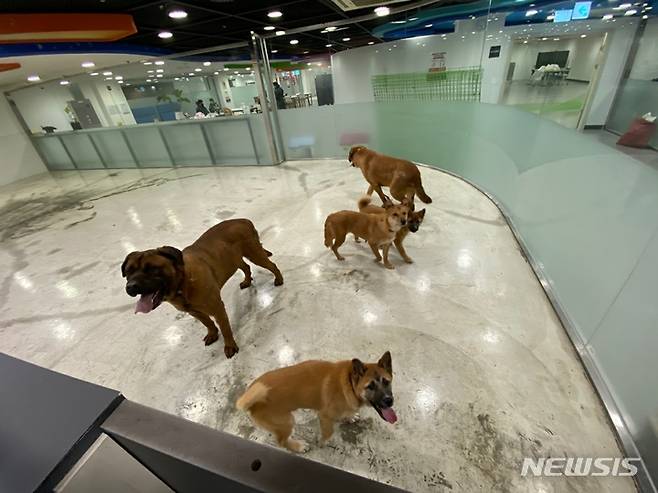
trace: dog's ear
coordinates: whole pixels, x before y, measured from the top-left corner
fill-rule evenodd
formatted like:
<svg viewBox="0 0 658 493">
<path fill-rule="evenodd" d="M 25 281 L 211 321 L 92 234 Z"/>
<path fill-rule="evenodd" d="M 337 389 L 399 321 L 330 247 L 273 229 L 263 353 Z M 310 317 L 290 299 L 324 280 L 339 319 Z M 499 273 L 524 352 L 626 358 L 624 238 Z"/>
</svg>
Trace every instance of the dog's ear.
<svg viewBox="0 0 658 493">
<path fill-rule="evenodd" d="M 393 201 L 389 199 L 383 202 L 382 206 L 384 209 L 388 209 L 394 206 L 395 205 Z"/>
<path fill-rule="evenodd" d="M 392 361 L 390 351 L 386 351 L 383 356 L 382 356 L 378 362 L 378 366 L 384 369 L 390 374 L 392 374 Z"/>
<path fill-rule="evenodd" d="M 138 252 L 130 252 L 126 257 L 123 262 L 121 266 L 121 269 L 122 277 L 126 278 L 126 270 L 127 264 L 131 257 L 136 255 L 140 253 Z"/>
<path fill-rule="evenodd" d="M 426 210 L 427 209 L 423 209 L 419 211 L 418 212 L 417 214 L 420 216 L 421 219 L 424 218 Z"/>
<path fill-rule="evenodd" d="M 359 379 L 366 373 L 366 369 L 364 364 L 358 359 L 354 358 L 352 361 L 352 369 L 351 373 L 354 382 L 358 382 Z"/>
<path fill-rule="evenodd" d="M 363 149 L 363 146 L 353 146 L 350 150 L 348 156 L 348 161 L 352 162 L 354 154 Z"/>
<path fill-rule="evenodd" d="M 164 246 L 157 249 L 156 252 L 160 255 L 172 261 L 175 267 L 183 267 L 183 257 L 182 252 L 178 249 L 174 247 L 168 246 Z"/>
</svg>

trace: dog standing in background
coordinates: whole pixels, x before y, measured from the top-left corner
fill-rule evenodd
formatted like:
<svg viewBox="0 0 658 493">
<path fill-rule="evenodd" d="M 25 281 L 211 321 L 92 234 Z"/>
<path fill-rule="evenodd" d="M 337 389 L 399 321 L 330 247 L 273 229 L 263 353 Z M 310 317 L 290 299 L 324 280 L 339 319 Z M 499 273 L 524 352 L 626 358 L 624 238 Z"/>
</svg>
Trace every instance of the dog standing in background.
<svg viewBox="0 0 658 493">
<path fill-rule="evenodd" d="M 382 191 L 382 186 L 388 186 L 391 196 L 401 202 L 406 198 L 413 203 L 415 194 L 423 203 L 430 204 L 432 200 L 423 189 L 420 172 L 417 166 L 412 162 L 380 154 L 364 146 L 353 146 L 349 152 L 348 159 L 353 166 L 361 169 L 364 177 L 370 185 L 367 192 L 369 196 L 376 190 L 383 203 L 391 201 Z"/>
<path fill-rule="evenodd" d="M 405 262 L 408 263 L 413 263 L 413 261 L 406 252 L 403 245 L 404 240 L 410 231 L 413 233 L 417 232 L 424 219 L 425 213 L 425 209 L 418 211 L 410 210 L 407 220 L 406 225 L 401 228 L 396 234 L 393 243 Z M 371 204 L 371 197 L 365 196 L 358 201 L 358 208 L 360 212 L 371 214 L 382 214 L 386 212 L 385 208 Z M 359 242 L 359 237 L 355 234 L 355 241 Z"/>
<path fill-rule="evenodd" d="M 345 210 L 332 213 L 326 218 L 324 228 L 324 246 L 331 248 L 338 260 L 344 260 L 337 250 L 343 244 L 348 233 L 352 233 L 356 236 L 364 238 L 368 243 L 375 256 L 375 262 L 383 260 L 378 250 L 382 248 L 384 265 L 387 269 L 394 269 L 388 258 L 388 252 L 397 232 L 406 224 L 410 209 L 406 200 L 402 203 L 394 206 L 392 202 L 386 202 L 385 213 L 381 214 L 368 214 L 360 212 Z"/>
</svg>

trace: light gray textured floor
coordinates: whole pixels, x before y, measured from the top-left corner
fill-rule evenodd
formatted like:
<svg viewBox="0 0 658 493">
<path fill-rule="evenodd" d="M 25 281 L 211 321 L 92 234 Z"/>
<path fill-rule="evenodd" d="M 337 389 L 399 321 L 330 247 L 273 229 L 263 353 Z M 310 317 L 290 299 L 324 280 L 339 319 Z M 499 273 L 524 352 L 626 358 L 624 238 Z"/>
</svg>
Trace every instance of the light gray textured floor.
<svg viewBox="0 0 658 493">
<path fill-rule="evenodd" d="M 426 190 L 434 199 L 421 230 L 407 239 L 407 251 L 417 262 L 408 266 L 393 252 L 394 272 L 374 263 L 366 246 L 348 241 L 342 249 L 347 261 L 339 263 L 322 244 L 322 223 L 329 212 L 353 207 L 367 187 L 359 172 L 343 161 L 320 161 L 262 167 L 66 172 L 0 189 L 0 307 L 0 351 L 93 382 L 122 390 L 129 399 L 253 440 L 272 443 L 267 434 L 255 429 L 247 417 L 234 409 L 235 400 L 254 377 L 269 369 L 310 358 L 372 360 L 391 349 L 398 424 L 389 426 L 370 409 L 363 409 L 361 423 L 341 426 L 327 447 L 317 447 L 318 425 L 313 413 L 300 412 L 297 434 L 313 445 L 307 457 L 414 491 L 451 491 L 624 492 L 635 489 L 629 478 L 521 478 L 522 457 L 621 456 L 603 410 L 561 326 L 499 212 L 481 193 L 459 180 L 428 168 L 422 171 Z M 285 277 L 285 286 L 274 288 L 271 274 L 254 267 L 255 286 L 241 292 L 238 274 L 227 283 L 222 293 L 241 353 L 226 361 L 220 344 L 205 348 L 201 340 L 205 331 L 197 321 L 165 304 L 148 315 L 133 315 L 134 300 L 125 294 L 119 267 L 126 252 L 169 244 L 184 247 L 215 222 L 240 216 L 252 218 Z"/>
</svg>

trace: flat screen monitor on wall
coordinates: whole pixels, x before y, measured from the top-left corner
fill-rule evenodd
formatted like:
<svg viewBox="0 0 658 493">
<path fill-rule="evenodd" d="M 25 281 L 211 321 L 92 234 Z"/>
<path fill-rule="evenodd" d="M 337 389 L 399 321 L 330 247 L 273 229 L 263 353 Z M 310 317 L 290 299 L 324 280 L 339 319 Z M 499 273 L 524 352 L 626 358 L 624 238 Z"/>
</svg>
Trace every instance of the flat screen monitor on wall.
<svg viewBox="0 0 658 493">
<path fill-rule="evenodd" d="M 538 53 L 535 67 L 536 69 L 542 66 L 550 64 L 557 64 L 559 67 L 564 68 L 566 67 L 570 51 L 562 51 L 540 52 Z"/>
</svg>

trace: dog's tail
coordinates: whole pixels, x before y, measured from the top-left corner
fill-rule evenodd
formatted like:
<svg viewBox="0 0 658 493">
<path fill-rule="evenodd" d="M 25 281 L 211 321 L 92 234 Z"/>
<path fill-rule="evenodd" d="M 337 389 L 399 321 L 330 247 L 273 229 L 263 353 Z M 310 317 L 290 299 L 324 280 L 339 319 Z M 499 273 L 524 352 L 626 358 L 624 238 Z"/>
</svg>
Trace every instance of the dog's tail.
<svg viewBox="0 0 658 493">
<path fill-rule="evenodd" d="M 432 199 L 427 195 L 424 189 L 420 180 L 419 180 L 417 185 L 416 188 L 416 193 L 420 200 L 425 203 L 428 204 L 432 203 Z"/>
<path fill-rule="evenodd" d="M 266 399 L 269 389 L 262 383 L 254 382 L 236 402 L 236 408 L 239 410 L 247 411 L 257 403 L 264 402 Z"/>
<path fill-rule="evenodd" d="M 358 207 L 359 211 L 371 204 L 372 199 L 370 196 L 366 195 L 362 197 L 361 197 L 358 202 Z"/>
<path fill-rule="evenodd" d="M 326 219 L 324 226 L 324 243 L 327 248 L 331 247 L 333 243 L 334 235 L 333 228 L 329 220 L 329 218 Z"/>
</svg>

